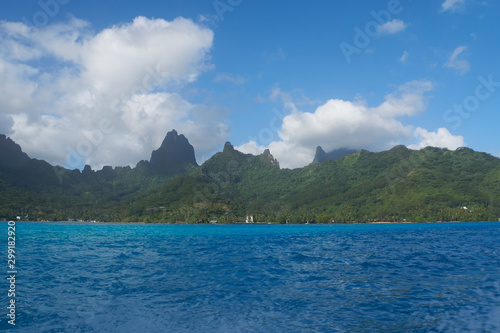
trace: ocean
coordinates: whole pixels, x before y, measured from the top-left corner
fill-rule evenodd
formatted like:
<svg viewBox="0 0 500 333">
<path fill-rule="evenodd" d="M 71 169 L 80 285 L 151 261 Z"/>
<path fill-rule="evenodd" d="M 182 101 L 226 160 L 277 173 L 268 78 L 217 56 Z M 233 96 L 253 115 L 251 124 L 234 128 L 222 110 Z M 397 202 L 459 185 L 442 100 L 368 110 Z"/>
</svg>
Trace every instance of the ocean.
<svg viewBox="0 0 500 333">
<path fill-rule="evenodd" d="M 307 332 L 500 332 L 500 223 L 373 224 L 355 225 L 174 225 L 17 222 L 15 232 L 15 326 L 8 323 L 9 287 L 7 260 L 8 224 L 3 221 L 0 225 L 0 244 L 3 271 L 0 286 L 1 315 L 0 330 L 10 332 Z"/>
</svg>

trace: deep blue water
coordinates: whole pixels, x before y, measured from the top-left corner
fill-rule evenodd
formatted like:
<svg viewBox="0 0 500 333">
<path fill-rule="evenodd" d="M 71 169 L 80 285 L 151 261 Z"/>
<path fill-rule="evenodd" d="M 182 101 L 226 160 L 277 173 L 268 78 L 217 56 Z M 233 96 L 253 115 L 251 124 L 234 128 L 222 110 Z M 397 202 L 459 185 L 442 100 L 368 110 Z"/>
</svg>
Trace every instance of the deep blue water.
<svg viewBox="0 0 500 333">
<path fill-rule="evenodd" d="M 500 223 L 353 225 L 199 225 L 80 224 L 60 223 L 16 223 L 17 269 L 16 283 L 17 317 L 15 330 L 6 323 L 7 316 L 2 313 L 0 329 L 15 332 L 463 332 L 500 332 Z M 0 223 L 0 239 L 2 276 L 7 277 L 7 223 Z M 7 313 L 7 279 L 1 278 L 0 289 L 1 312 Z"/>
</svg>

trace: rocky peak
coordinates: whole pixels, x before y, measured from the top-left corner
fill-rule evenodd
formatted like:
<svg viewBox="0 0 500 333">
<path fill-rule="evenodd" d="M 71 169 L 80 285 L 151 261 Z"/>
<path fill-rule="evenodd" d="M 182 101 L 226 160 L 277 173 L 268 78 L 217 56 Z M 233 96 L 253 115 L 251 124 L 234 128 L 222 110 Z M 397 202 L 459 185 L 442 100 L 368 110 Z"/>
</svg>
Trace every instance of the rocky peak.
<svg viewBox="0 0 500 333">
<path fill-rule="evenodd" d="M 265 151 L 259 157 L 259 158 L 263 163 L 267 164 L 280 168 L 279 163 L 273 156 L 270 151 L 269 149 L 265 149 Z"/>
<path fill-rule="evenodd" d="M 187 138 L 183 135 L 179 135 L 174 129 L 173 131 L 168 132 L 159 149 L 152 152 L 150 162 L 150 166 L 157 171 L 164 173 L 173 173 L 181 171 L 188 165 L 199 166 L 196 162 L 193 146 L 189 142 Z"/>
<path fill-rule="evenodd" d="M 234 146 L 228 141 L 227 141 L 224 146 L 223 151 L 225 153 L 232 152 L 236 151 L 234 149 Z"/>
<path fill-rule="evenodd" d="M 312 163 L 315 164 L 324 162 L 328 160 L 328 157 L 326 153 L 322 148 L 321 146 L 317 146 L 315 156 Z"/>
<path fill-rule="evenodd" d="M 91 167 L 90 165 L 85 165 L 83 171 L 82 169 L 82 174 L 86 174 L 89 175 L 94 173 L 94 172 Z"/>
</svg>

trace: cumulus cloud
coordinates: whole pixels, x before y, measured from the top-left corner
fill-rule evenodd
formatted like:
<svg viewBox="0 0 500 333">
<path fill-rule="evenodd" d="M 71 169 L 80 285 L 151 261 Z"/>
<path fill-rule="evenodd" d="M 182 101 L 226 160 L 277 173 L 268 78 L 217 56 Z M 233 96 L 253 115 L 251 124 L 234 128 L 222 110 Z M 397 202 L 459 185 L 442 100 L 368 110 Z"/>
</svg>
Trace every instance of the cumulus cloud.
<svg viewBox="0 0 500 333">
<path fill-rule="evenodd" d="M 442 4 L 442 11 L 455 11 L 464 7 L 465 3 L 465 0 L 445 0 Z"/>
<path fill-rule="evenodd" d="M 440 128 L 435 132 L 430 132 L 427 130 L 419 127 L 415 129 L 414 134 L 420 142 L 417 144 L 409 145 L 408 148 L 418 150 L 429 146 L 442 148 L 446 148 L 454 150 L 460 147 L 464 147 L 465 145 L 463 136 L 455 136 L 450 133 L 446 128 Z"/>
<path fill-rule="evenodd" d="M 465 60 L 459 58 L 462 53 L 467 50 L 467 46 L 460 46 L 455 49 L 450 57 L 444 65 L 445 67 L 453 69 L 457 71 L 458 73 L 463 74 L 469 71 L 470 67 L 469 63 Z"/>
<path fill-rule="evenodd" d="M 398 19 L 394 19 L 384 24 L 379 27 L 379 33 L 382 35 L 388 35 L 397 33 L 402 31 L 406 29 L 407 25 L 404 21 Z"/>
<path fill-rule="evenodd" d="M 252 140 L 239 146 L 235 147 L 238 151 L 244 152 L 248 154 L 258 155 L 262 154 L 266 147 L 262 146 L 261 146 L 256 142 Z"/>
<path fill-rule="evenodd" d="M 430 81 L 412 81 L 401 86 L 394 92 L 385 96 L 385 101 L 377 107 L 368 107 L 364 101 L 348 101 L 336 99 L 332 99 L 320 106 L 312 113 L 296 110 L 283 118 L 278 140 L 266 144 L 260 144 L 254 140 L 236 148 L 241 151 L 254 154 L 261 153 L 265 148 L 269 148 L 282 167 L 289 168 L 295 168 L 304 166 L 312 162 L 316 146 L 321 145 L 326 152 L 341 148 L 358 149 L 365 149 L 376 151 L 387 149 L 412 139 L 416 133 L 413 127 L 402 123 L 401 118 L 415 115 L 425 110 L 427 105 L 427 99 L 426 94 L 434 88 Z M 432 136 L 419 130 L 422 140 L 427 140 Z M 449 142 L 454 143 L 450 133 Z M 438 142 L 437 137 L 434 142 Z"/>
<path fill-rule="evenodd" d="M 229 126 L 223 120 L 227 111 L 200 105 L 193 105 L 173 91 L 196 80 L 201 73 L 211 67 L 207 60 L 213 41 L 213 31 L 182 17 L 171 21 L 138 17 L 132 22 L 114 26 L 96 33 L 92 31 L 89 22 L 73 18 L 66 22 L 35 29 L 18 22 L 0 22 L 0 36 L 4 41 L 0 46 L 0 116 L 3 132 L 7 133 L 31 155 L 66 167 L 81 167 L 84 162 L 97 168 L 103 165 L 133 165 L 141 159 L 148 159 L 152 150 L 157 149 L 167 132 L 173 128 L 186 135 L 195 147 L 199 158 L 220 146 L 229 133 Z M 212 135 L 209 141 L 196 133 L 209 131 Z"/>
</svg>

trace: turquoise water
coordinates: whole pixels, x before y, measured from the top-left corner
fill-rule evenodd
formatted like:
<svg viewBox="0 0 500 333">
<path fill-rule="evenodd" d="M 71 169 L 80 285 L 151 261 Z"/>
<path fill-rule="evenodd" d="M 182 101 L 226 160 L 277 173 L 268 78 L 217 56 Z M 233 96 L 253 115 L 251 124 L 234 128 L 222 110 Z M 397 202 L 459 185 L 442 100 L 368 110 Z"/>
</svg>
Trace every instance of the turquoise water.
<svg viewBox="0 0 500 333">
<path fill-rule="evenodd" d="M 16 261 L 18 273 L 16 277 L 16 328 L 12 329 L 2 313 L 0 329 L 15 332 L 496 332 L 500 331 L 500 223 L 357 225 L 198 225 L 82 224 L 58 223 L 16 223 Z M 3 275 L 7 277 L 7 223 L 0 223 L 0 246 L 4 253 Z M 0 286 L 0 300 L 6 315 L 8 280 L 2 279 Z"/>
</svg>

